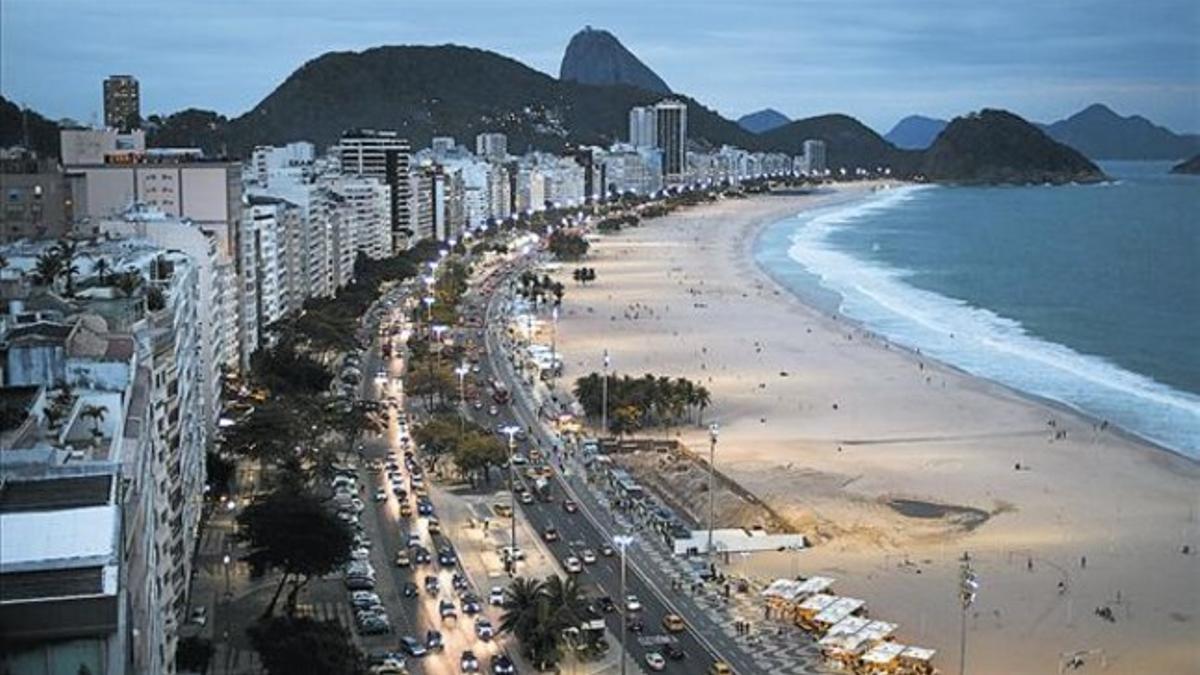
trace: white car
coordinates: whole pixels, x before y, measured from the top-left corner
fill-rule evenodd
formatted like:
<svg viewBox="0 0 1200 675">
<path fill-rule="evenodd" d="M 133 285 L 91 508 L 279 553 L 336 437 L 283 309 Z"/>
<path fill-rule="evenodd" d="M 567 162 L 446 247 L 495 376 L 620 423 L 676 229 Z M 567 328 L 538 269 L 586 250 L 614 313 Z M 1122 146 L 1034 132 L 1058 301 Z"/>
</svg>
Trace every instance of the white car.
<svg viewBox="0 0 1200 675">
<path fill-rule="evenodd" d="M 388 494 L 386 490 L 382 489 L 376 489 L 374 496 L 374 500 L 377 502 L 382 502 L 388 500 Z"/>
<path fill-rule="evenodd" d="M 627 595 L 625 603 L 625 607 L 628 612 L 636 612 L 642 610 L 642 605 L 639 599 L 634 595 Z"/>
<path fill-rule="evenodd" d="M 597 559 L 595 554 L 592 549 L 584 549 L 581 553 L 582 561 L 586 564 L 594 564 Z"/>
<path fill-rule="evenodd" d="M 581 573 L 584 570 L 581 562 L 576 556 L 568 556 L 564 562 L 564 567 L 568 573 L 577 574 Z"/>
<path fill-rule="evenodd" d="M 505 596 L 505 592 L 503 587 L 495 586 L 491 588 L 489 595 L 489 604 L 495 606 L 501 606 L 504 604 Z"/>
<path fill-rule="evenodd" d="M 650 652 L 646 654 L 645 659 L 648 667 L 653 671 L 661 671 L 665 669 L 666 661 L 664 657 L 657 652 Z"/>
</svg>

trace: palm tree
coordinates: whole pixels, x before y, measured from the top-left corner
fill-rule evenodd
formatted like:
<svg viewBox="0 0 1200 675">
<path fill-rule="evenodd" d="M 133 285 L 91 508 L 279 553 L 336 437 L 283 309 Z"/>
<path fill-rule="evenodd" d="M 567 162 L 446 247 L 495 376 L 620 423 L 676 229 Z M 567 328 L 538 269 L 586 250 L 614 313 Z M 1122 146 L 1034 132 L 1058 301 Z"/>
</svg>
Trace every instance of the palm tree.
<svg viewBox="0 0 1200 675">
<path fill-rule="evenodd" d="M 99 425 L 104 419 L 108 409 L 104 406 L 101 406 L 89 404 L 84 406 L 80 413 L 80 417 L 85 418 L 91 418 L 93 423 L 92 433 L 98 440 L 102 435 L 99 429 Z"/>
<path fill-rule="evenodd" d="M 49 286 L 53 285 L 61 273 L 62 267 L 62 260 L 54 251 L 47 251 L 38 256 L 35 265 L 33 275 L 34 283 L 40 286 Z"/>
<path fill-rule="evenodd" d="M 111 265 L 106 258 L 100 257 L 94 264 L 93 268 L 97 275 L 100 285 L 107 285 L 107 278 L 108 274 L 111 270 Z"/>
<path fill-rule="evenodd" d="M 523 642 L 533 635 L 539 620 L 539 604 L 544 604 L 545 596 L 543 581 L 522 577 L 517 577 L 505 591 L 500 626 L 500 631 L 512 634 Z"/>
<path fill-rule="evenodd" d="M 75 276 L 79 274 L 79 268 L 75 263 L 75 259 L 78 254 L 78 243 L 70 239 L 61 239 L 54 249 L 56 252 L 61 262 L 61 268 L 59 272 L 65 279 L 65 291 L 68 296 L 73 296 L 74 292 L 74 282 Z"/>
<path fill-rule="evenodd" d="M 711 396 L 708 390 L 702 386 L 698 386 L 695 391 L 695 397 L 696 405 L 699 410 L 699 417 L 698 424 L 703 426 L 703 412 L 711 403 Z"/>
</svg>

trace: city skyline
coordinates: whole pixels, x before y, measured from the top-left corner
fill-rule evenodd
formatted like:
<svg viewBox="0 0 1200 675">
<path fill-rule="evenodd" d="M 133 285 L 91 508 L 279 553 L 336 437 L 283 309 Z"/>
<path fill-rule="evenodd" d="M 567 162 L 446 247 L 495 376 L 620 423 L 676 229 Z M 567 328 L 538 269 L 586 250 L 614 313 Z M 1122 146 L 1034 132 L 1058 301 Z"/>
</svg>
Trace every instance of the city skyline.
<svg viewBox="0 0 1200 675">
<path fill-rule="evenodd" d="M 554 77 L 570 35 L 588 25 L 610 31 L 676 91 L 689 95 L 731 119 L 768 106 L 796 119 L 835 111 L 855 116 L 882 134 L 906 114 L 922 114 L 946 118 L 984 107 L 1003 107 L 1034 121 L 1051 122 L 1100 101 L 1124 115 L 1139 114 L 1180 133 L 1200 131 L 1200 48 L 1192 36 L 1200 32 L 1200 9 L 1174 1 L 1133 8 L 1106 0 L 1087 7 L 1016 5 L 971 7 L 936 2 L 898 10 L 881 2 L 840 8 L 821 4 L 796 7 L 761 1 L 758 9 L 701 6 L 680 16 L 681 5 L 670 4 L 613 13 L 611 4 L 576 3 L 564 8 L 523 1 L 490 13 L 485 5 L 458 2 L 435 15 L 409 15 L 396 5 L 362 2 L 355 13 L 304 2 L 279 18 L 275 3 L 225 4 L 176 3 L 170 16 L 155 16 L 139 1 L 106 8 L 62 0 L 56 13 L 40 11 L 44 4 L 8 2 L 0 10 L 0 79 L 3 95 L 53 118 L 70 117 L 86 122 L 103 118 L 99 80 L 114 73 L 131 73 L 143 84 L 143 114 L 167 114 L 194 106 L 233 117 L 246 112 L 305 62 L 328 51 L 359 50 L 381 45 L 454 43 L 496 51 Z M 268 26 L 292 37 L 286 40 L 259 40 Z M 136 42 L 102 40 L 102 36 L 137 33 Z M 42 39 L 51 30 L 59 39 Z"/>
</svg>

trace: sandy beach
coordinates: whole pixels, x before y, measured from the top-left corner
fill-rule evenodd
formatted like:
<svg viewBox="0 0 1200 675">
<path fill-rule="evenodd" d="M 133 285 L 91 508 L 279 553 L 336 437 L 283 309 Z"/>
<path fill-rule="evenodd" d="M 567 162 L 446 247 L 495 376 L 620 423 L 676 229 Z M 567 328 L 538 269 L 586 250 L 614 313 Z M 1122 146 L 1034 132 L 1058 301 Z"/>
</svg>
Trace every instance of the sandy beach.
<svg viewBox="0 0 1200 675">
<path fill-rule="evenodd" d="M 941 672 L 957 672 L 959 655 L 958 557 L 969 550 L 983 587 L 968 617 L 968 673 L 1057 673 L 1062 653 L 1096 649 L 1080 672 L 1141 673 L 1200 673 L 1200 465 L 1110 429 L 1100 431 L 1092 420 L 1030 399 L 890 345 L 837 318 L 808 307 L 756 267 L 749 252 L 760 227 L 808 208 L 866 196 L 860 186 L 820 195 L 765 196 L 695 208 L 593 241 L 587 265 L 596 268 L 597 281 L 584 287 L 570 280 L 570 265 L 559 274 L 567 290 L 556 343 L 565 360 L 564 384 L 601 367 L 602 352 L 609 349 L 617 374 L 683 376 L 704 382 L 714 401 L 704 418 L 721 422 L 717 467 L 779 512 L 816 544 L 800 554 L 771 554 L 735 563 L 740 570 L 759 576 L 823 574 L 837 578 L 836 592 L 865 599 L 873 616 L 899 623 L 898 641 L 936 648 Z M 887 503 L 896 498 L 974 509 L 974 520 L 903 516 Z M 681 440 L 698 450 L 708 447 L 704 428 L 681 429 Z M 1114 622 L 1094 614 L 1101 605 L 1112 609 Z"/>
</svg>

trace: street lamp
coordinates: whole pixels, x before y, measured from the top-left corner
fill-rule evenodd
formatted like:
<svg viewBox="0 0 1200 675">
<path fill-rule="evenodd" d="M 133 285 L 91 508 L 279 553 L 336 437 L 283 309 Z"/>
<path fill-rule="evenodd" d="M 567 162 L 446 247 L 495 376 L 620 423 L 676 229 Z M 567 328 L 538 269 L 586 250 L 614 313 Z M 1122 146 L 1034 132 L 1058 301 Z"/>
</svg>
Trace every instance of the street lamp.
<svg viewBox="0 0 1200 675">
<path fill-rule="evenodd" d="M 710 560 L 710 565 L 713 555 L 713 536 L 715 512 L 715 495 L 714 491 L 715 459 L 715 449 L 719 434 L 719 424 L 715 422 L 709 424 L 710 440 L 709 477 L 708 484 L 709 501 L 708 536 L 706 553 Z"/>
<path fill-rule="evenodd" d="M 619 600 L 622 604 L 621 619 L 621 665 L 620 669 L 621 675 L 626 675 L 627 650 L 624 643 L 628 638 L 627 618 L 628 614 L 628 603 L 626 589 L 626 572 L 627 548 L 634 542 L 634 537 L 630 535 L 614 535 L 613 541 L 620 551 L 621 557 L 620 586 L 620 596 Z"/>
<path fill-rule="evenodd" d="M 515 436 L 521 429 L 518 425 L 506 425 L 499 430 L 508 436 L 508 467 L 510 496 L 511 502 L 510 507 L 512 511 L 510 538 L 509 560 L 506 564 L 511 574 L 515 571 L 516 559 L 516 508 L 515 481 L 513 458 L 515 449 Z"/>
<path fill-rule="evenodd" d="M 427 319 L 427 323 L 431 323 L 432 319 L 432 313 L 431 315 L 432 307 L 435 303 L 435 299 L 432 295 L 423 297 L 423 301 L 426 306 L 427 310 L 426 315 Z"/>
<path fill-rule="evenodd" d="M 559 313 L 558 307 L 556 305 L 552 310 L 552 334 L 551 347 L 552 351 L 551 368 L 552 375 L 556 376 L 557 372 L 557 357 L 556 350 L 557 328 Z"/>
<path fill-rule="evenodd" d="M 230 571 L 231 557 L 228 553 L 224 554 L 222 561 L 223 563 L 225 582 L 225 596 L 227 600 L 231 596 L 230 585 Z"/>
<path fill-rule="evenodd" d="M 610 358 L 607 348 L 603 353 L 603 367 L 602 390 L 602 415 L 601 434 L 605 436 L 608 434 L 608 423 L 607 419 L 608 407 L 608 374 L 610 367 Z"/>
<path fill-rule="evenodd" d="M 465 361 L 454 371 L 458 376 L 459 382 L 460 404 L 459 416 L 460 418 L 460 440 L 465 431 L 465 376 L 471 370 Z"/>
</svg>

